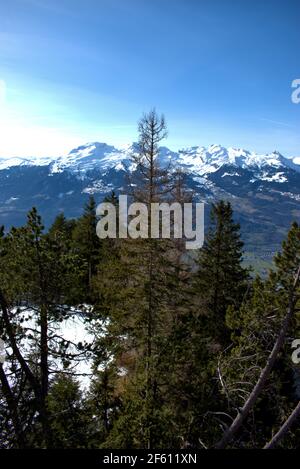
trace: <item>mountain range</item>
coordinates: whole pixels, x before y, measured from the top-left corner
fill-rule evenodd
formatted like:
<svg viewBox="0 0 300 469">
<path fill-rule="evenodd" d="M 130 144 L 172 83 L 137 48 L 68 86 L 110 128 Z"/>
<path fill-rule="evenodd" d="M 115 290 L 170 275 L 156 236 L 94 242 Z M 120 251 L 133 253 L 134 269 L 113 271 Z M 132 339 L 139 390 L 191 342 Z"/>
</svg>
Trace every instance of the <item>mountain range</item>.
<svg viewBox="0 0 300 469">
<path fill-rule="evenodd" d="M 181 167 L 187 174 L 187 184 L 194 191 L 197 198 L 204 201 L 209 205 L 212 201 L 222 198 L 230 201 L 235 211 L 235 218 L 241 223 L 243 239 L 246 245 L 246 256 L 268 262 L 286 234 L 291 222 L 300 218 L 300 158 L 288 159 L 276 151 L 269 154 L 259 154 L 242 149 L 226 148 L 215 144 L 207 147 L 195 146 L 182 149 L 176 152 L 164 147 L 159 149 L 159 160 L 161 165 L 176 169 Z M 84 203 L 92 193 L 98 203 L 113 190 L 126 193 L 126 174 L 135 170 L 131 156 L 139 151 L 136 143 L 119 149 L 106 143 L 92 142 L 74 149 L 67 154 L 56 158 L 0 158 L 0 223 L 7 229 L 13 225 L 17 226 L 25 222 L 26 213 L 33 205 L 38 208 L 47 227 L 51 223 L 57 214 L 63 211 L 67 217 L 76 217 L 80 215 Z M 210 213 L 207 208 L 206 217 Z"/>
</svg>

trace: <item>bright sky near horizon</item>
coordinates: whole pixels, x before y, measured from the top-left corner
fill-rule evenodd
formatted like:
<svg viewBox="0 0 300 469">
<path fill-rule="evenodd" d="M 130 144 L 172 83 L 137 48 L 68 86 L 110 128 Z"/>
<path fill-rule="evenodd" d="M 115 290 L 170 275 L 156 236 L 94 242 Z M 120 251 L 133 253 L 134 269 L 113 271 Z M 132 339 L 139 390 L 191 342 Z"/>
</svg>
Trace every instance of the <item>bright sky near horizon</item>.
<svg viewBox="0 0 300 469">
<path fill-rule="evenodd" d="M 185 146 L 219 143 L 225 146 L 241 147 L 259 152 L 270 152 L 276 149 L 286 156 L 300 156 L 300 106 L 291 102 L 291 82 L 300 76 L 299 52 L 300 48 L 300 0 L 34 0 L 0 0 L 0 157 L 21 156 L 56 156 L 88 141 L 102 141 L 116 146 L 137 140 L 137 121 L 141 114 L 154 106 L 166 116 L 170 135 L 165 145 L 173 149 Z"/>
</svg>

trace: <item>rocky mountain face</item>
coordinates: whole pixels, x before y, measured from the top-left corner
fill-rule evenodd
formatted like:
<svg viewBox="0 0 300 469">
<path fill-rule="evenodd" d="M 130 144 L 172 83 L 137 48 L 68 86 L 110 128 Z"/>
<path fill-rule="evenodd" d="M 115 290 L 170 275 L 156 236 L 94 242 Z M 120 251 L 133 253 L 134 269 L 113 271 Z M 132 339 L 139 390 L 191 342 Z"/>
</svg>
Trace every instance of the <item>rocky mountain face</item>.
<svg viewBox="0 0 300 469">
<path fill-rule="evenodd" d="M 159 157 L 161 164 L 173 168 L 182 168 L 187 174 L 187 183 L 195 192 L 197 198 L 209 204 L 213 201 L 222 198 L 230 200 L 234 208 L 237 220 L 241 223 L 243 236 L 246 245 L 247 257 L 255 256 L 261 259 L 269 259 L 280 244 L 288 229 L 291 222 L 300 218 L 300 162 L 298 157 L 293 160 L 286 158 L 276 151 L 266 155 L 261 155 L 241 149 L 225 148 L 219 145 L 212 145 L 206 148 L 197 146 L 181 149 L 177 153 L 161 146 Z M 126 173 L 134 171 L 131 155 L 139 150 L 136 143 L 121 149 L 102 143 L 95 142 L 78 147 L 67 154 L 55 159 L 47 158 L 25 158 L 0 159 L 0 221 L 7 229 L 24 223 L 26 213 L 32 206 L 36 206 L 42 215 L 46 225 L 50 224 L 58 213 L 62 211 L 69 217 L 77 217 L 82 211 L 82 207 L 89 194 L 93 194 L 98 203 L 113 190 L 126 193 Z"/>
</svg>

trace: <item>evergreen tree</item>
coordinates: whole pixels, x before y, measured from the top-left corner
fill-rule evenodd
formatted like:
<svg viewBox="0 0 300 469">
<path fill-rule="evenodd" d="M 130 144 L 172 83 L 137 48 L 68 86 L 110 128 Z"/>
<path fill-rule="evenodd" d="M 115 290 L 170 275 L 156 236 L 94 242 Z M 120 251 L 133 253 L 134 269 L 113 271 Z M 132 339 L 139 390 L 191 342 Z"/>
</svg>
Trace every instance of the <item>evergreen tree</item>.
<svg viewBox="0 0 300 469">
<path fill-rule="evenodd" d="M 17 416 L 21 423 L 21 428 L 27 427 L 24 444 L 28 442 L 39 447 L 51 447 L 53 443 L 53 433 L 51 427 L 47 402 L 49 392 L 51 367 L 54 360 L 64 361 L 69 355 L 67 351 L 70 343 L 57 333 L 57 325 L 71 314 L 71 309 L 65 302 L 70 285 L 70 271 L 74 275 L 78 261 L 70 254 L 61 238 L 44 234 L 41 219 L 36 210 L 32 209 L 28 215 L 28 222 L 23 228 L 13 229 L 1 242 L 0 271 L 1 280 L 0 303 L 2 314 L 0 324 L 0 334 L 13 350 L 5 365 L 15 378 L 8 381 L 11 389 L 7 388 L 6 395 L 7 406 L 12 422 L 17 422 Z M 13 401 L 17 398 L 19 414 L 13 415 Z M 5 384 L 5 376 L 2 376 L 2 385 Z M 7 400 L 9 390 L 12 397 Z M 28 418 L 23 415 L 26 410 Z"/>
<path fill-rule="evenodd" d="M 213 442 L 219 425 L 218 410 L 224 406 L 224 399 L 218 388 L 218 356 L 230 343 L 230 331 L 226 324 L 226 311 L 233 304 L 238 309 L 247 288 L 248 272 L 242 265 L 242 248 L 243 244 L 240 238 L 239 227 L 233 220 L 232 210 L 230 204 L 221 201 L 211 207 L 211 225 L 204 246 L 200 249 L 196 263 L 196 269 L 186 288 L 185 314 L 181 315 L 181 321 L 173 340 L 173 351 L 174 357 L 172 361 L 177 367 L 176 373 L 172 376 L 178 393 L 174 405 L 177 412 L 178 426 L 178 431 L 182 446 L 200 447 L 206 446 Z"/>
<path fill-rule="evenodd" d="M 116 256 L 109 256 L 108 263 L 102 262 L 98 272 L 99 316 L 107 319 L 106 333 L 100 330 L 99 347 L 108 351 L 109 357 L 113 355 L 116 365 L 124 371 L 119 377 L 119 382 L 124 384 L 124 391 L 122 403 L 122 412 L 119 417 L 112 434 L 117 445 L 152 448 L 167 440 L 168 418 L 165 405 L 167 398 L 164 394 L 167 384 L 163 366 L 167 361 L 166 356 L 168 352 L 167 339 L 173 320 L 173 311 L 171 306 L 172 288 L 177 271 L 170 260 L 170 253 L 173 248 L 167 240 L 138 238 L 119 240 Z M 162 200 L 163 196 L 170 192 L 170 184 L 167 170 L 160 167 L 158 160 L 159 144 L 166 134 L 165 120 L 157 115 L 154 110 L 141 119 L 139 126 L 140 139 L 139 144 L 140 152 L 138 156 L 134 156 L 136 171 L 131 182 L 133 200 L 143 202 L 151 214 L 151 204 Z"/>
<path fill-rule="evenodd" d="M 230 435 L 231 440 L 240 429 L 239 437 L 242 441 L 243 446 L 262 447 L 277 427 L 277 430 L 292 411 L 299 398 L 296 383 L 299 372 L 291 360 L 290 337 L 299 337 L 299 314 L 297 310 L 300 287 L 299 275 L 300 261 L 300 230 L 298 225 L 294 223 L 288 235 L 287 240 L 283 242 L 282 252 L 275 256 L 275 270 L 270 271 L 268 278 L 264 281 L 258 278 L 254 283 L 252 295 L 244 301 L 239 311 L 232 308 L 227 312 L 227 324 L 231 328 L 234 347 L 229 355 L 223 357 L 220 368 L 222 375 L 222 392 L 226 395 L 229 411 L 233 413 L 242 408 L 246 410 L 242 413 L 238 413 L 234 422 L 236 425 Z M 297 431 L 289 440 L 285 439 L 285 444 L 295 447 L 297 436 Z M 230 443 L 230 439 L 223 439 L 225 445 Z"/>
<path fill-rule="evenodd" d="M 93 297 L 93 278 L 96 273 L 96 269 L 99 259 L 101 244 L 96 232 L 97 219 L 96 214 L 96 203 L 94 197 L 90 196 L 89 200 L 85 206 L 83 215 L 79 218 L 73 231 L 73 236 L 75 251 L 82 259 L 82 270 L 85 274 L 84 285 L 83 283 L 84 290 L 81 300 L 91 302 Z"/>
<path fill-rule="evenodd" d="M 92 420 L 92 415 L 87 411 L 83 397 L 78 383 L 71 375 L 67 375 L 63 374 L 57 374 L 51 383 L 47 403 L 49 418 L 53 436 L 52 444 L 54 448 L 60 449 L 88 448 L 90 445 L 90 430 L 91 432 L 90 420 Z"/>
<path fill-rule="evenodd" d="M 246 290 L 248 277 L 248 272 L 242 265 L 243 251 L 242 253 L 243 243 L 240 236 L 240 226 L 233 221 L 233 213 L 230 203 L 222 201 L 212 205 L 211 214 L 211 226 L 204 245 L 199 254 L 197 262 L 198 268 L 195 283 L 195 293 L 198 299 L 197 305 L 199 309 L 199 313 L 203 316 L 202 324 L 211 342 L 223 347 L 229 344 L 229 335 L 225 319 L 227 310 L 229 306 L 234 306 L 237 310 L 241 303 Z"/>
</svg>

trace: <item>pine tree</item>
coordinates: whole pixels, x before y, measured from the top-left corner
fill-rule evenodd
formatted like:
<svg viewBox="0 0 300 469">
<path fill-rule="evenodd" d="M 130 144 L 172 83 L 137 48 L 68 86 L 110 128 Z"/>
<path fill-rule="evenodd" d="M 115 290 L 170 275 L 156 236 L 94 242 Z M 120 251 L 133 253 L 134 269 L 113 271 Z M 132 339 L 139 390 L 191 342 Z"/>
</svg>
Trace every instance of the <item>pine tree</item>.
<svg viewBox="0 0 300 469">
<path fill-rule="evenodd" d="M 199 309 L 199 314 L 203 316 L 202 325 L 206 330 L 211 342 L 224 347 L 229 344 L 229 335 L 225 320 L 228 307 L 233 306 L 238 309 L 246 290 L 248 277 L 248 272 L 242 265 L 243 251 L 242 253 L 243 243 L 240 236 L 240 226 L 233 221 L 233 214 L 231 206 L 229 202 L 222 201 L 212 205 L 211 214 L 211 226 L 204 245 L 199 254 L 197 262 L 198 268 L 195 283 L 195 293 L 198 298 L 197 305 Z"/>
<path fill-rule="evenodd" d="M 90 443 L 89 440 L 92 435 L 90 433 L 91 429 L 89 420 L 92 420 L 92 415 L 87 412 L 84 399 L 78 383 L 72 376 L 73 375 L 57 374 L 51 382 L 47 402 L 47 406 L 49 414 L 49 419 L 53 436 L 52 444 L 55 449 L 71 449 L 88 448 Z"/>
<path fill-rule="evenodd" d="M 230 332 L 226 324 L 226 311 L 232 304 L 238 309 L 247 287 L 248 271 L 242 267 L 242 245 L 238 225 L 234 223 L 232 210 L 230 204 L 221 201 L 211 207 L 211 225 L 204 246 L 200 249 L 192 277 L 187 286 L 185 298 L 185 307 L 186 313 L 181 316 L 180 326 L 173 340 L 173 350 L 177 357 L 173 361 L 177 368 L 173 378 L 178 395 L 173 405 L 177 409 L 178 431 L 183 446 L 201 447 L 206 446 L 213 442 L 219 425 L 218 411 L 224 404 L 224 400 L 218 389 L 218 356 L 230 343 Z"/>
<path fill-rule="evenodd" d="M 83 264 L 82 269 L 85 273 L 84 289 L 86 290 L 84 294 L 85 298 L 81 298 L 82 301 L 92 301 L 93 295 L 93 278 L 96 273 L 96 267 L 99 262 L 99 258 L 101 246 L 100 240 L 96 233 L 97 218 L 96 215 L 96 203 L 94 197 L 90 196 L 89 200 L 85 206 L 83 215 L 79 218 L 73 231 L 73 237 L 75 250 L 82 259 Z"/>
<path fill-rule="evenodd" d="M 29 211 L 27 224 L 20 228 L 14 228 L 1 240 L 0 273 L 1 278 L 0 305 L 2 312 L 0 324 L 0 334 L 12 349 L 12 353 L 6 363 L 6 369 L 15 377 L 9 380 L 10 386 L 6 393 L 7 408 L 12 422 L 17 422 L 17 416 L 21 424 L 21 428 L 26 428 L 26 434 L 18 435 L 18 429 L 14 428 L 17 437 L 24 436 L 24 444 L 41 447 L 53 447 L 53 436 L 47 403 L 50 385 L 50 369 L 54 360 L 66 360 L 70 355 L 67 351 L 69 343 L 58 334 L 57 329 L 58 324 L 72 313 L 71 308 L 65 303 L 71 280 L 78 265 L 76 258 L 69 253 L 63 238 L 44 234 L 41 219 L 36 210 Z M 18 415 L 14 415 L 13 400 L 18 399 Z M 5 385 L 5 375 L 1 380 Z M 12 396 L 7 401 L 10 391 Z"/>
<path fill-rule="evenodd" d="M 232 330 L 232 338 L 234 342 L 234 347 L 229 355 L 223 357 L 220 366 L 222 377 L 222 388 L 227 397 L 229 411 L 233 413 L 237 411 L 237 415 L 229 429 L 225 432 L 217 447 L 224 447 L 231 442 L 238 433 L 243 442 L 243 446 L 262 447 L 271 436 L 272 432 L 282 424 L 292 411 L 297 401 L 295 390 L 295 380 L 297 371 L 290 358 L 290 337 L 299 337 L 299 315 L 297 311 L 297 305 L 299 301 L 300 281 L 300 230 L 298 225 L 294 223 L 288 235 L 287 240 L 283 242 L 282 252 L 275 256 L 275 270 L 270 271 L 268 278 L 264 281 L 258 278 L 254 283 L 252 295 L 244 301 L 239 311 L 232 309 L 227 312 L 227 324 Z M 287 444 L 295 445 L 296 435 L 293 436 Z"/>
<path fill-rule="evenodd" d="M 116 365 L 125 371 L 119 378 L 120 386 L 124 386 L 122 413 L 119 417 L 112 434 L 117 444 L 151 448 L 155 445 L 161 445 L 164 438 L 167 438 L 168 417 L 165 412 L 165 391 L 167 384 L 163 371 L 168 351 L 167 337 L 173 322 L 173 310 L 171 306 L 172 288 L 177 271 L 170 260 L 170 253 L 173 248 L 167 240 L 138 238 L 119 240 L 118 248 L 114 256 L 110 256 L 107 263 L 100 263 L 97 283 L 99 298 L 98 305 L 99 317 L 107 318 L 106 334 L 100 331 L 99 346 L 114 358 Z M 133 200 L 144 203 L 151 214 L 151 203 L 160 201 L 170 192 L 171 187 L 167 170 L 160 167 L 158 160 L 159 144 L 166 134 L 166 125 L 163 117 L 159 117 L 154 110 L 141 119 L 139 126 L 140 138 L 139 142 L 140 154 L 133 156 L 136 167 L 136 171 L 131 182 Z"/>
</svg>

